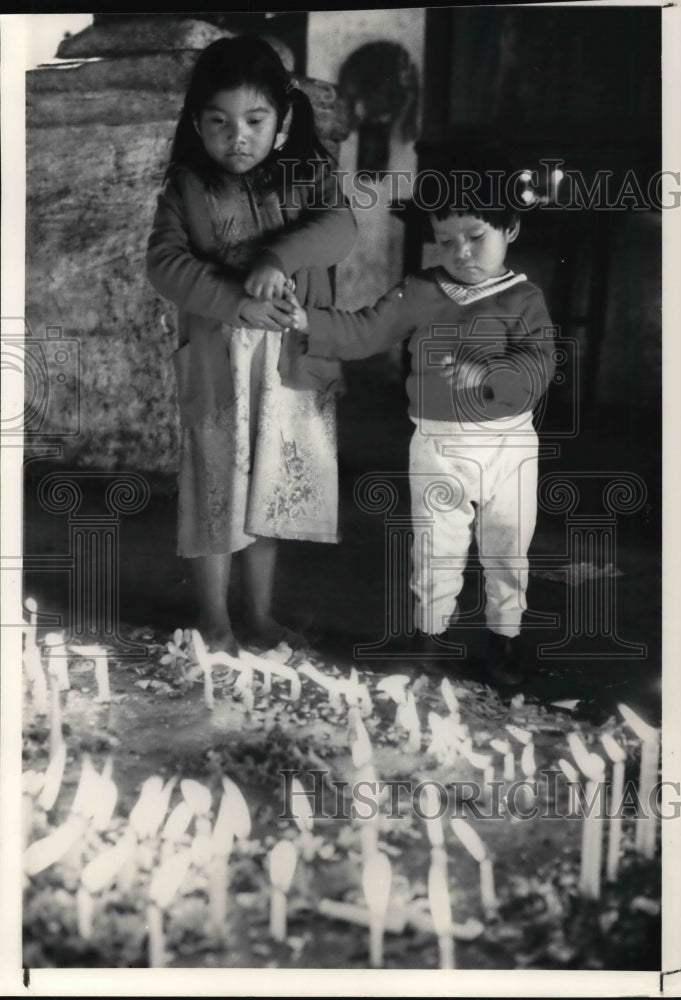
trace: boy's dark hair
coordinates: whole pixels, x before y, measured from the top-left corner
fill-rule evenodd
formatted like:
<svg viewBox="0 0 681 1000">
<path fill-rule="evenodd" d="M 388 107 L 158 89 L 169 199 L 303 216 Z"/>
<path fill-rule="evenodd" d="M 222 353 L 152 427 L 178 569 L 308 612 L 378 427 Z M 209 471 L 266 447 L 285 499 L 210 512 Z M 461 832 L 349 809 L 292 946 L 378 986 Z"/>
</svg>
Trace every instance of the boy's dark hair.
<svg viewBox="0 0 681 1000">
<path fill-rule="evenodd" d="M 220 168 L 206 153 L 193 123 L 217 91 L 249 86 L 265 95 L 277 112 L 277 131 L 281 130 L 288 111 L 292 111 L 288 135 L 282 147 L 273 151 L 259 169 L 260 181 L 275 187 L 283 185 L 282 160 L 296 162 L 296 177 L 308 180 L 315 161 L 333 162 L 318 137 L 315 128 L 313 108 L 306 94 L 292 83 L 289 75 L 275 50 L 264 40 L 258 37 L 243 35 L 232 38 L 218 39 L 201 52 L 194 67 L 174 136 L 166 176 L 177 166 L 188 166 L 196 172 L 209 187 L 215 186 L 220 178 Z"/>
<path fill-rule="evenodd" d="M 471 215 L 484 221 L 498 229 L 510 228 L 517 222 L 519 214 L 517 208 L 523 184 L 519 179 L 520 171 L 516 170 L 508 154 L 500 146 L 482 145 L 452 148 L 438 157 L 436 166 L 417 175 L 413 198 L 420 208 L 432 213 L 439 221 L 454 215 Z"/>
</svg>

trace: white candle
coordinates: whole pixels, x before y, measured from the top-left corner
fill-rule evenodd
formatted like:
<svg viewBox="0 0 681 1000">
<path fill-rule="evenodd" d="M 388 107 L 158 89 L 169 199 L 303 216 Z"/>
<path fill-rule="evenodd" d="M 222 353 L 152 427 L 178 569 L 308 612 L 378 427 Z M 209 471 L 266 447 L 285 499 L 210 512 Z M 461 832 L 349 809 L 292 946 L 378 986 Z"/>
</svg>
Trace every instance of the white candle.
<svg viewBox="0 0 681 1000">
<path fill-rule="evenodd" d="M 390 862 L 386 855 L 377 852 L 365 861 L 362 877 L 363 889 L 370 916 L 370 963 L 373 968 L 379 968 L 383 966 L 383 941 L 385 926 L 385 920 L 391 888 L 392 874 Z"/>
<path fill-rule="evenodd" d="M 59 633 L 50 633 L 45 636 L 44 642 L 48 649 L 48 675 L 53 676 L 56 681 L 58 690 L 68 690 L 70 686 L 69 680 L 66 650 L 63 636 Z"/>
<path fill-rule="evenodd" d="M 641 755 L 638 796 L 642 811 L 636 822 L 635 841 L 636 850 L 647 858 L 651 859 L 655 856 L 656 834 L 657 821 L 651 807 L 652 792 L 657 781 L 659 750 L 659 737 L 653 738 L 642 743 Z"/>
<path fill-rule="evenodd" d="M 161 909 L 156 904 L 149 904 L 146 913 L 147 918 L 148 940 L 148 960 L 149 968 L 160 968 L 165 967 L 166 960 L 164 928 L 163 927 L 163 917 Z"/>
<path fill-rule="evenodd" d="M 444 835 L 441 818 L 441 802 L 440 795 L 435 786 L 428 782 L 421 791 L 425 791 L 426 803 L 426 825 L 431 847 L 435 849 L 440 849 L 444 847 Z"/>
<path fill-rule="evenodd" d="M 50 674 L 50 762 L 54 759 L 64 744 L 62 729 L 62 720 L 60 696 L 60 691 L 57 678 Z"/>
<path fill-rule="evenodd" d="M 428 892 L 429 904 L 435 932 L 438 938 L 439 950 L 439 966 L 442 970 L 454 968 L 454 942 L 451 930 L 451 912 L 448 889 L 446 865 L 439 856 L 437 861 L 429 867 Z"/>
<path fill-rule="evenodd" d="M 463 819 L 451 816 L 450 821 L 453 831 L 457 837 L 479 864 L 480 889 L 482 906 L 487 916 L 493 915 L 497 908 L 497 902 L 494 890 L 494 884 L 492 863 L 488 856 L 485 846 L 476 831 Z"/>
<path fill-rule="evenodd" d="M 202 638 L 198 630 L 192 630 L 192 641 L 196 655 L 203 672 L 204 680 L 204 700 L 206 707 L 211 711 L 214 707 L 214 701 L 212 671 L 212 664 Z"/>
<path fill-rule="evenodd" d="M 315 843 L 312 834 L 314 818 L 312 806 L 308 797 L 297 778 L 293 778 L 291 785 L 291 795 L 290 808 L 300 832 L 299 842 L 303 859 L 307 862 L 311 861 L 314 856 Z"/>
<path fill-rule="evenodd" d="M 618 869 L 622 826 L 622 817 L 620 813 L 623 795 L 625 754 L 623 750 L 609 734 L 602 734 L 601 741 L 613 764 L 613 772 L 610 802 L 609 834 L 606 867 L 606 877 L 608 881 L 615 881 Z"/>
<path fill-rule="evenodd" d="M 110 693 L 107 652 L 103 650 L 101 655 L 95 659 L 95 678 L 97 686 L 97 700 L 101 702 L 106 702 L 110 701 Z"/>
<path fill-rule="evenodd" d="M 584 896 L 594 899 L 600 898 L 600 887 L 603 825 L 602 818 L 594 808 L 594 804 L 602 786 L 605 767 L 603 759 L 596 754 L 587 752 L 586 748 L 578 736 L 573 733 L 567 739 L 576 761 L 588 779 L 586 789 L 586 801 L 588 813 L 583 816 L 582 825 L 582 853 L 580 875 L 580 890 Z"/>
<path fill-rule="evenodd" d="M 297 857 L 295 848 L 292 842 L 288 840 L 282 840 L 277 843 L 270 853 L 269 858 L 269 864 L 271 884 L 270 921 L 270 933 L 275 940 L 283 942 L 286 938 L 287 922 L 287 904 L 286 895 L 290 887 L 294 875 Z"/>
<path fill-rule="evenodd" d="M 498 908 L 498 904 L 495 892 L 493 870 L 492 863 L 489 857 L 485 857 L 480 863 L 480 885 L 481 901 L 483 909 L 488 916 L 492 916 Z"/>
</svg>

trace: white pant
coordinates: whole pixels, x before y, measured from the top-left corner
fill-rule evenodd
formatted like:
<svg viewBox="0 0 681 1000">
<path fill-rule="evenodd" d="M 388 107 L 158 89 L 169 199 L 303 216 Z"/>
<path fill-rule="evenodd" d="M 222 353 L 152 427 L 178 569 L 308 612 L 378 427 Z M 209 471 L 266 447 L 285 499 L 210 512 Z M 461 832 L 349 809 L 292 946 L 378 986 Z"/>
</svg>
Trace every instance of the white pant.
<svg viewBox="0 0 681 1000">
<path fill-rule="evenodd" d="M 488 629 L 509 637 L 519 634 L 522 614 L 525 609 L 528 574 L 527 554 L 536 523 L 536 506 L 538 439 L 532 423 L 532 413 L 506 421 L 498 420 L 475 425 L 419 420 L 410 445 L 410 482 L 414 536 L 411 587 L 415 595 L 415 626 L 428 634 L 442 633 L 455 613 L 474 528 L 481 562 L 484 572 L 486 601 L 485 614 Z"/>
</svg>

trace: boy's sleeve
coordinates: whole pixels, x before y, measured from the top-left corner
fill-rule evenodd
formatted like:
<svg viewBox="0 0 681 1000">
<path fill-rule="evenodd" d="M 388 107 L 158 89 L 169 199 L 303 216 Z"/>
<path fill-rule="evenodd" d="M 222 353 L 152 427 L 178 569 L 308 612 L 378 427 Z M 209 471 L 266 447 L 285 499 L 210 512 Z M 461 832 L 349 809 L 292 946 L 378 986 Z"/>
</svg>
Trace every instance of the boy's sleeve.
<svg viewBox="0 0 681 1000">
<path fill-rule="evenodd" d="M 555 328 L 550 319 L 543 295 L 537 287 L 531 286 L 526 296 L 518 302 L 517 313 L 511 320 L 506 350 L 503 357 L 494 362 L 489 362 L 489 371 L 484 380 L 483 396 L 508 409 L 513 413 L 529 411 L 535 407 L 545 392 L 555 372 Z"/>
<path fill-rule="evenodd" d="M 265 254 L 281 264 L 281 270 L 289 277 L 302 268 L 315 267 L 326 268 L 334 266 L 348 256 L 356 241 L 357 225 L 354 215 L 344 195 L 337 174 L 319 160 L 314 173 L 314 182 L 300 182 L 297 186 L 305 205 L 298 219 L 275 236 L 268 242 Z M 293 192 L 287 189 L 286 198 L 292 198 Z M 296 186 L 294 172 L 293 177 L 294 191 Z"/>
<path fill-rule="evenodd" d="M 411 283 L 407 280 L 389 292 L 372 307 L 366 307 L 356 312 L 352 312 L 331 308 L 311 308 L 307 309 L 308 323 L 308 354 L 345 360 L 356 360 L 382 353 L 406 338 L 416 325 L 414 303 L 414 297 L 411 291 Z"/>
<path fill-rule="evenodd" d="M 146 261 L 148 279 L 157 291 L 184 311 L 231 324 L 238 323 L 240 306 L 247 298 L 243 289 L 243 282 L 225 268 L 197 256 L 191 245 L 187 220 L 187 204 L 181 179 L 175 176 L 169 179 L 159 195 L 147 248 Z"/>
</svg>

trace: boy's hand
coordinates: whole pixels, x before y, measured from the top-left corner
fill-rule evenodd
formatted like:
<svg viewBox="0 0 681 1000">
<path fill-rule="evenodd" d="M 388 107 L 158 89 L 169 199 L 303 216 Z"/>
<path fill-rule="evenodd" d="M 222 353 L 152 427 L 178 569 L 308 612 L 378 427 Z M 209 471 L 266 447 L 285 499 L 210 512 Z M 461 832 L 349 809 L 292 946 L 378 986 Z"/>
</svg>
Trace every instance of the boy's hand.
<svg viewBox="0 0 681 1000">
<path fill-rule="evenodd" d="M 284 299 L 290 308 L 289 319 L 289 327 L 301 333 L 309 333 L 308 318 L 306 311 L 301 305 L 297 299 L 292 287 L 289 284 L 284 291 Z"/>
<path fill-rule="evenodd" d="M 245 282 L 244 287 L 246 292 L 254 297 L 270 300 L 282 297 L 287 281 L 285 274 L 279 269 L 267 263 L 256 263 Z"/>
<path fill-rule="evenodd" d="M 239 319 L 245 326 L 276 331 L 283 331 L 291 326 L 291 306 L 289 302 L 279 298 L 272 301 L 261 298 L 245 298 L 242 302 L 239 309 Z"/>
<path fill-rule="evenodd" d="M 458 390 L 473 389 L 478 387 L 484 379 L 487 373 L 486 367 L 479 362 L 467 360 L 458 363 L 454 355 L 447 355 L 442 359 L 439 376 L 451 382 L 452 386 Z"/>
</svg>

